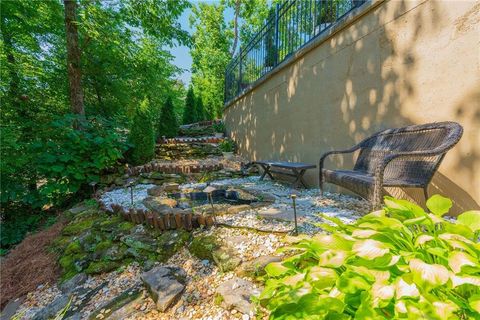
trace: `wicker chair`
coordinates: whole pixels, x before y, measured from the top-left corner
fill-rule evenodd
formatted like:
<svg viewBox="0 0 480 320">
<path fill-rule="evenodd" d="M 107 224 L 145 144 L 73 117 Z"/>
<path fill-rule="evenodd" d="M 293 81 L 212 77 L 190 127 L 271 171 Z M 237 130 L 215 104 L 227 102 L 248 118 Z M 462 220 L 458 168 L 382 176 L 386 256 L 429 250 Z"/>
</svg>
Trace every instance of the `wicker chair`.
<svg viewBox="0 0 480 320">
<path fill-rule="evenodd" d="M 319 183 L 321 195 L 323 192 L 323 183 L 327 182 L 335 184 L 354 192 L 371 201 L 374 209 L 379 208 L 382 202 L 383 187 L 400 187 L 423 188 L 426 200 L 428 197 L 427 188 L 433 176 L 448 150 L 455 146 L 462 136 L 463 129 L 460 124 L 453 122 L 440 122 L 421 125 L 414 125 L 400 128 L 381 131 L 362 141 L 355 146 L 347 150 L 327 152 L 321 156 L 319 164 Z M 351 153 L 360 150 L 353 170 L 332 170 L 324 169 L 324 162 L 327 157 L 333 154 Z"/>
</svg>

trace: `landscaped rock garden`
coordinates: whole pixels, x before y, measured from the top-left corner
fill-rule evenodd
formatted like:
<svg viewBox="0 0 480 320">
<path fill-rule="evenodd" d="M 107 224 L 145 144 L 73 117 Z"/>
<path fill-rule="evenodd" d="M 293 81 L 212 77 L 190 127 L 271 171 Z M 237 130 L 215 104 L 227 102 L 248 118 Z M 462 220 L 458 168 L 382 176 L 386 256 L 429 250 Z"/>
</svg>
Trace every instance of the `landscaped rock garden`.
<svg viewBox="0 0 480 320">
<path fill-rule="evenodd" d="M 110 210 L 112 205 L 129 210 L 132 204 L 130 188 L 126 186 L 105 192 L 99 199 L 107 210 L 102 210 L 92 201 L 71 210 L 69 223 L 62 232 L 55 245 L 63 271 L 62 282 L 58 285 L 47 285 L 28 295 L 17 311 L 26 319 L 38 318 L 64 311 L 67 319 L 228 319 L 233 318 L 250 319 L 254 317 L 255 309 L 250 297 L 259 293 L 261 288 L 255 279 L 264 274 L 264 268 L 268 263 L 278 261 L 282 255 L 276 251 L 283 245 L 282 238 L 293 230 L 291 198 L 292 190 L 284 185 L 268 181 L 259 181 L 257 175 L 253 177 L 213 180 L 208 183 L 191 182 L 187 183 L 165 182 L 161 184 L 133 185 L 133 206 L 138 209 L 154 211 L 156 205 L 159 214 L 176 210 L 191 210 L 202 216 L 212 216 L 211 205 L 203 199 L 192 206 L 192 198 L 185 202 L 189 207 L 181 208 L 182 199 L 187 194 L 195 194 L 209 187 L 218 190 L 231 190 L 240 194 L 240 198 L 252 202 L 232 205 L 219 201 L 214 203 L 217 225 L 199 225 L 190 231 L 183 228 L 172 230 L 159 230 L 144 221 L 127 221 L 123 215 L 114 214 Z M 323 220 L 315 212 L 337 217 L 347 222 L 359 217 L 358 212 L 366 212 L 367 202 L 333 193 L 320 198 L 316 190 L 296 190 L 299 232 L 312 234 L 318 230 L 314 224 Z"/>
</svg>

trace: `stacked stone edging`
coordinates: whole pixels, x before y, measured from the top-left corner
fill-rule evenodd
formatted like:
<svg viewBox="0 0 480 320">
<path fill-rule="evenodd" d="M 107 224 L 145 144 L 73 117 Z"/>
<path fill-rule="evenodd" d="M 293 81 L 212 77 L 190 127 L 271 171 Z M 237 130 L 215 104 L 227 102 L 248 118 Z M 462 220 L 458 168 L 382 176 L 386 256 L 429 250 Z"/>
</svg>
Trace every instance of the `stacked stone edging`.
<svg viewBox="0 0 480 320">
<path fill-rule="evenodd" d="M 132 167 L 127 167 L 127 174 L 130 176 L 135 176 L 142 173 L 159 172 L 164 173 L 177 174 L 181 174 L 198 173 L 208 171 L 217 171 L 223 169 L 223 164 L 219 163 L 206 165 L 206 164 L 201 165 L 191 164 L 193 165 L 171 164 L 164 164 L 152 162 L 144 165 Z"/>
</svg>

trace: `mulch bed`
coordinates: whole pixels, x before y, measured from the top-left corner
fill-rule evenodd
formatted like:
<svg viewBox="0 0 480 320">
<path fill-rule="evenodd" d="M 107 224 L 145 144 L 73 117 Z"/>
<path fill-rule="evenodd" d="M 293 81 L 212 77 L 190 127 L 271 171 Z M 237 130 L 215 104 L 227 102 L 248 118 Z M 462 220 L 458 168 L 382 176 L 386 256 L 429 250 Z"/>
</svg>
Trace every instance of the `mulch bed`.
<svg viewBox="0 0 480 320">
<path fill-rule="evenodd" d="M 35 289 L 40 285 L 48 283 L 55 283 L 60 275 L 60 269 L 58 264 L 56 255 L 50 250 L 50 246 L 55 238 L 58 237 L 63 227 L 63 222 L 58 222 L 51 227 L 28 236 L 3 259 L 0 265 L 0 293 L 0 307 L 2 308 L 11 300 L 22 296 Z"/>
</svg>

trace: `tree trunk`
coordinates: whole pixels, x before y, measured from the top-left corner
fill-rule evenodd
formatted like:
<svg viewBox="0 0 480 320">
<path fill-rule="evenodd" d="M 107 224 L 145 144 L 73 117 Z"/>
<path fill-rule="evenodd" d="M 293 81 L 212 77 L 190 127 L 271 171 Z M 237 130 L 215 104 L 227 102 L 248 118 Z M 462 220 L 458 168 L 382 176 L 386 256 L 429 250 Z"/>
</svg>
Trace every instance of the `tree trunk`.
<svg viewBox="0 0 480 320">
<path fill-rule="evenodd" d="M 65 12 L 66 43 L 67 47 L 67 67 L 69 82 L 69 92 L 71 107 L 73 113 L 84 117 L 85 113 L 84 108 L 83 93 L 81 81 L 81 54 L 79 46 L 79 40 L 76 16 L 77 5 L 76 0 L 64 0 Z"/>
</svg>

